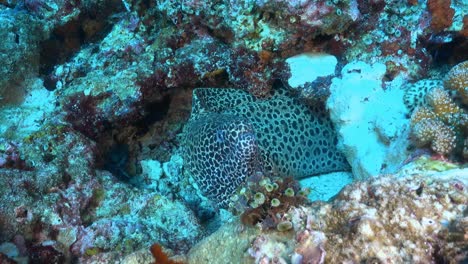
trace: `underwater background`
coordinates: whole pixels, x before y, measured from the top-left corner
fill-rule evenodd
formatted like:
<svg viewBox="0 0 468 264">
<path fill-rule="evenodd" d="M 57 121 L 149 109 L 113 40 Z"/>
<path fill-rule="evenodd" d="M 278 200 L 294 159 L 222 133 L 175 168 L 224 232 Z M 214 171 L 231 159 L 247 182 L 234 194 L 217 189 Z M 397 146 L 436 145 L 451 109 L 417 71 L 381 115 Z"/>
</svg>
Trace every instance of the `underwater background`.
<svg viewBox="0 0 468 264">
<path fill-rule="evenodd" d="M 19 263 L 263 263 L 319 264 L 324 263 L 468 263 L 468 1 L 460 0 L 231 0 L 0 0 L 0 264 Z"/>
</svg>

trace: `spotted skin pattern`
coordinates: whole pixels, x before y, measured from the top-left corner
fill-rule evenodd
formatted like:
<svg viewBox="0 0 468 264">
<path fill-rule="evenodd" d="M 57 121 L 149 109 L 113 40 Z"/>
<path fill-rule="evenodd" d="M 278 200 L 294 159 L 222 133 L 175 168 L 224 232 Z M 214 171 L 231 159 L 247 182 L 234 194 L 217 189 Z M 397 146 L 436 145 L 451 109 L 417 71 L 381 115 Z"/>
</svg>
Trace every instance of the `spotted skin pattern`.
<svg viewBox="0 0 468 264">
<path fill-rule="evenodd" d="M 220 207 L 226 207 L 232 193 L 250 176 L 259 171 L 284 177 L 293 176 L 298 179 L 329 172 L 348 170 L 349 165 L 342 154 L 336 149 L 337 138 L 332 124 L 324 107 L 319 105 L 311 107 L 300 103 L 289 97 L 283 92 L 278 92 L 268 100 L 257 99 L 243 91 L 235 89 L 207 88 L 194 89 L 192 115 L 184 130 L 184 138 L 186 167 L 189 174 L 193 177 L 199 188 L 208 198 L 217 202 Z"/>
<path fill-rule="evenodd" d="M 443 82 L 440 80 L 425 79 L 406 86 L 405 88 L 404 103 L 411 114 L 417 107 L 426 106 L 428 105 L 426 99 L 426 94 L 434 88 L 439 87 L 443 87 Z"/>
</svg>

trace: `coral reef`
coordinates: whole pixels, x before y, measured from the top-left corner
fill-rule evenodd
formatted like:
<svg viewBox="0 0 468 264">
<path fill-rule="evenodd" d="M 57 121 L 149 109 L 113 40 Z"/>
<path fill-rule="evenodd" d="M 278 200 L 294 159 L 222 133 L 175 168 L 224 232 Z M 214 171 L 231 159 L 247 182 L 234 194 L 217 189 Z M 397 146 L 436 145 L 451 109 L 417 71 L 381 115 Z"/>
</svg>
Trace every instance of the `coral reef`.
<svg viewBox="0 0 468 264">
<path fill-rule="evenodd" d="M 467 7 L 465 1 L 357 1 L 359 10 L 363 16 L 356 25 L 356 32 L 352 31 L 347 34 L 342 34 L 337 38 L 339 43 L 346 44 L 343 55 L 350 61 L 355 60 L 365 61 L 369 63 L 381 62 L 387 65 L 387 76 L 390 80 L 399 75 L 419 79 L 427 74 L 432 63 L 455 63 L 466 60 L 466 41 L 458 32 L 462 30 L 465 11 Z M 439 27 L 439 31 L 433 29 L 431 25 Z M 360 35 L 359 39 L 354 36 Z M 427 7 L 430 3 L 431 8 Z"/>
<path fill-rule="evenodd" d="M 239 120 L 252 126 L 227 153 L 238 155 L 226 168 L 236 180 L 218 177 L 211 187 L 213 192 L 234 191 L 232 183 L 257 170 L 243 167 L 236 162 L 257 151 L 264 166 L 276 175 L 300 178 L 349 167 L 341 151 L 345 153 L 354 173 L 318 177 L 314 184 L 316 198 L 328 200 L 354 178 L 362 179 L 384 172 L 391 172 L 418 154 L 407 155 L 408 120 L 402 104 L 401 84 L 430 76 L 435 79 L 440 65 L 453 64 L 466 60 L 466 1 L 423 1 L 343 0 L 335 1 L 235 0 L 231 1 L 55 0 L 0 0 L 0 144 L 0 251 L 0 262 L 85 263 L 149 263 L 154 261 L 149 250 L 155 243 L 175 261 L 184 261 L 183 255 L 201 239 L 228 221 L 235 221 L 219 230 L 225 237 L 204 239 L 227 251 L 213 250 L 189 254 L 200 263 L 219 253 L 221 259 L 236 263 L 262 261 L 276 258 L 296 262 L 320 262 L 332 255 L 329 241 L 344 234 L 350 236 L 336 240 L 337 250 L 365 221 L 350 215 L 344 221 L 334 209 L 321 203 L 328 216 L 324 222 L 335 234 L 309 229 L 296 236 L 297 224 L 294 212 L 314 215 L 307 203 L 287 213 L 288 205 L 299 203 L 299 187 L 287 179 L 271 181 L 286 185 L 262 197 L 264 187 L 254 185 L 244 205 L 250 206 L 253 198 L 272 207 L 249 210 L 251 223 L 261 220 L 268 231 L 237 225 L 237 220 L 224 210 L 217 210 L 209 200 L 199 195 L 194 183 L 184 173 L 192 162 L 181 158 L 185 135 L 179 135 L 190 115 L 193 89 L 202 87 L 234 88 L 244 105 L 239 107 L 235 97 L 228 97 L 222 106 L 217 105 L 220 94 L 204 94 L 205 105 L 194 105 L 195 109 L 221 113 L 212 116 L 208 123 L 217 117 L 235 116 L 224 120 L 236 130 Z M 417 120 L 440 128 L 424 146 L 430 146 L 439 135 L 453 133 L 455 140 L 437 141 L 441 149 L 453 148 L 457 156 L 468 157 L 466 122 L 466 81 L 466 62 L 454 68 L 443 82 L 453 100 L 435 89 L 424 99 L 415 91 L 418 102 L 408 102 L 429 107 Z M 416 244 L 439 260 L 456 254 L 463 244 L 460 240 L 466 221 L 458 218 L 443 229 L 437 242 L 428 232 L 430 248 Z M 209 146 L 226 143 L 228 130 L 214 129 Z M 220 161 L 230 160 L 216 155 L 207 166 L 211 178 Z M 402 187 L 394 197 L 406 206 L 413 192 L 406 193 Z M 351 195 L 347 199 L 363 207 L 367 204 L 381 210 L 373 200 L 358 201 Z M 323 105 L 326 101 L 337 130 L 340 149 L 336 148 L 337 134 Z M 432 163 L 419 166 L 443 169 L 457 164 Z M 424 196 L 433 186 L 426 181 L 416 192 Z M 370 263 L 383 252 L 364 251 Z M 288 90 L 288 96 L 276 97 L 279 85 Z M 407 243 L 400 252 L 412 252 L 414 244 Z M 376 247 L 359 244 L 350 251 Z M 452 194 L 453 202 L 467 202 Z M 464 191 L 467 186 L 457 183 L 455 188 Z M 353 187 L 360 190 L 366 183 L 356 183 Z M 440 187 L 438 199 L 446 201 L 441 195 L 445 189 Z M 376 231 L 386 229 L 377 224 Z M 281 216 L 267 215 L 274 211 Z M 387 192 L 387 182 L 381 182 Z"/>
<path fill-rule="evenodd" d="M 431 28 L 437 32 L 441 31 L 446 28 L 450 27 L 452 25 L 452 21 L 455 11 L 451 6 L 451 1 L 437 0 L 428 0 L 427 5 L 428 9 L 431 14 L 431 22 L 430 24 Z"/>
<path fill-rule="evenodd" d="M 452 68 L 445 78 L 444 82 L 438 81 L 419 81 L 408 90 L 405 96 L 405 103 L 411 103 L 410 108 L 416 108 L 412 114 L 411 119 L 411 133 L 413 137 L 413 141 L 417 147 L 421 147 L 430 146 L 432 150 L 436 153 L 455 160 L 464 157 L 463 151 L 466 146 L 464 146 L 468 132 L 468 114 L 466 110 L 466 92 L 468 76 L 466 68 L 467 63 L 463 62 Z M 457 104 L 453 97 L 460 98 L 462 104 Z M 451 96 L 450 92 L 455 95 Z"/>
<path fill-rule="evenodd" d="M 451 263 L 458 263 L 468 258 L 463 248 L 466 217 L 464 213 L 467 200 L 467 185 L 466 171 L 459 169 L 444 171 L 422 172 L 411 164 L 395 175 L 385 175 L 365 181 L 350 184 L 330 203 L 315 202 L 310 205 L 293 208 L 287 213 L 291 220 L 292 228 L 289 232 L 272 231 L 265 233 L 256 228 L 244 227 L 243 231 L 239 232 L 239 226 L 235 223 L 227 225 L 194 247 L 188 256 L 189 263 L 208 263 L 221 257 L 227 262 L 232 261 L 236 263 L 266 263 L 273 261 L 280 263 L 377 262 L 423 262 L 428 263 L 441 260 Z M 245 244 L 236 245 L 237 241 L 248 238 L 251 244 L 245 256 Z M 225 254 L 223 248 L 229 248 L 228 252 L 238 252 L 231 256 Z M 205 252 L 214 252 L 208 256 Z M 224 239 L 229 241 L 219 242 Z"/>
<path fill-rule="evenodd" d="M 37 74 L 39 66 L 38 43 L 41 39 L 41 34 L 34 34 L 42 30 L 38 22 L 26 14 L 16 14 L 12 11 L 8 12 L 0 10 L 0 37 L 2 41 L 0 45 L 0 60 L 4 63 L 0 69 L 0 104 L 11 103 L 15 103 L 20 102 L 26 93 L 27 80 Z"/>
<path fill-rule="evenodd" d="M 292 228 L 291 222 L 284 216 L 290 207 L 297 207 L 306 204 L 308 195 L 311 190 L 301 189 L 298 182 L 291 178 L 275 178 L 272 180 L 268 177 L 258 175 L 253 178 L 248 180 L 246 185 L 241 187 L 239 191 L 231 197 L 231 201 L 228 208 L 237 214 L 241 213 L 240 219 L 243 224 L 253 226 L 258 224 L 263 230 L 274 229 L 281 231 L 286 231 Z"/>
<path fill-rule="evenodd" d="M 450 71 L 446 76 L 444 80 L 444 86 L 446 89 L 456 91 L 457 95 L 462 99 L 462 103 L 466 106 L 468 106 L 468 61 L 464 61 L 453 67 Z"/>
<path fill-rule="evenodd" d="M 128 254 L 142 248 L 148 248 L 152 243 L 157 242 L 167 247 L 176 249 L 178 254 L 186 251 L 198 240 L 202 230 L 196 218 L 187 207 L 180 202 L 171 200 L 154 192 L 134 190 L 127 188 L 125 184 L 117 182 L 115 178 L 108 173 L 97 172 L 95 179 L 83 184 L 70 184 L 64 190 L 59 187 L 53 187 L 41 197 L 31 192 L 22 196 L 15 195 L 15 199 L 7 201 L 5 197 L 13 197 L 11 193 L 21 190 L 23 182 L 34 175 L 30 174 L 17 174 L 12 192 L 1 191 L 2 204 L 10 204 L 0 210 L 0 215 L 2 223 L 2 238 L 11 239 L 16 234 L 20 234 L 29 243 L 36 245 L 50 240 L 56 244 L 55 251 L 67 258 L 80 258 L 82 262 L 102 258 L 112 258 L 107 254 Z M 11 221 L 9 210 L 17 213 Z M 50 250 L 46 247 L 38 250 Z M 28 248 L 29 253 L 34 249 Z"/>
<path fill-rule="evenodd" d="M 251 245 L 252 239 L 261 234 L 261 232 L 258 228 L 244 227 L 237 221 L 234 221 L 227 223 L 221 227 L 213 234 L 206 237 L 194 246 L 187 254 L 187 263 L 212 263 L 221 260 L 225 262 L 238 263 L 250 263 L 254 262 L 250 258 L 246 258 L 246 251 Z M 283 237 L 289 233 L 281 231 L 279 235 Z M 228 250 L 220 250 L 222 249 L 230 249 Z"/>
<path fill-rule="evenodd" d="M 88 212 L 87 218 L 82 220 L 93 224 L 85 227 L 77 227 L 77 239 L 70 251 L 79 256 L 97 250 L 96 254 L 100 252 L 114 251 L 130 253 L 143 247 L 149 247 L 151 242 L 156 242 L 167 247 L 174 248 L 179 254 L 189 249 L 201 234 L 201 229 L 195 216 L 182 202 L 170 199 L 157 193 L 128 190 L 125 185 L 117 182 L 104 173 L 101 177 L 102 185 L 101 189 L 95 189 L 94 201 L 98 204 L 93 210 Z"/>
<path fill-rule="evenodd" d="M 304 46 L 309 39 L 321 34 L 329 35 L 342 32 L 348 28 L 351 22 L 358 18 L 359 13 L 350 1 L 333 2 L 315 1 L 276 1 L 272 2 L 266 1 L 256 1 L 242 0 L 227 2 L 206 1 L 202 3 L 197 1 L 187 0 L 179 5 L 170 1 L 162 1 L 158 6 L 159 11 L 176 24 L 188 24 L 197 25 L 196 31 L 211 30 L 214 35 L 228 43 L 244 46 L 254 50 L 282 51 L 289 52 L 292 45 Z M 301 40 L 297 44 L 293 39 L 297 34 L 308 36 L 306 40 Z"/>
<path fill-rule="evenodd" d="M 113 4 L 109 1 L 95 1 L 91 0 L 84 3 L 79 1 L 33 0 L 25 1 L 8 1 L 7 8 L 0 10 L 1 32 L 2 42 L 0 47 L 2 51 L 0 58 L 6 63 L 5 67 L 1 67 L 0 90 L 1 103 L 18 103 L 27 93 L 27 82 L 40 74 L 44 75 L 48 74 L 53 65 L 68 58 L 84 44 L 96 39 L 96 36 L 103 32 L 106 24 L 105 20 L 114 12 L 122 11 L 122 6 Z M 106 12 L 96 12 L 97 8 Z"/>
</svg>

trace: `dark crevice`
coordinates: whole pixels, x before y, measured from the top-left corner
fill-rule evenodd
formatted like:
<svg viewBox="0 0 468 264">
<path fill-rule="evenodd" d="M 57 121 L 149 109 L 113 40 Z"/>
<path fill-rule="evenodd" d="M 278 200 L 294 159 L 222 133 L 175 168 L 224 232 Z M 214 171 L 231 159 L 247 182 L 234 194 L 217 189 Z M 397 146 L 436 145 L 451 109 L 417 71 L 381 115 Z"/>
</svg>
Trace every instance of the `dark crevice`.
<svg viewBox="0 0 468 264">
<path fill-rule="evenodd" d="M 63 63 L 67 61 L 79 51 L 85 45 L 94 43 L 100 41 L 109 33 L 112 28 L 112 23 L 110 17 L 113 14 L 124 10 L 123 4 L 119 4 L 113 0 L 108 0 L 104 3 L 84 9 L 82 14 L 77 18 L 63 25 L 56 27 L 51 33 L 49 38 L 40 43 L 40 65 L 39 72 L 41 76 L 44 76 L 45 81 L 45 85 L 48 90 L 54 90 L 56 81 L 48 79 L 55 66 Z M 102 11 L 97 13 L 96 9 Z"/>
<path fill-rule="evenodd" d="M 148 133 L 153 125 L 158 122 L 163 121 L 168 118 L 168 113 L 172 97 L 167 95 L 160 100 L 148 103 L 143 109 L 141 118 L 124 126 L 113 126 L 111 129 L 103 131 L 97 141 L 98 151 L 96 167 L 110 172 L 122 182 L 131 183 L 132 178 L 140 172 L 137 164 L 137 156 L 140 154 L 141 148 L 138 143 L 138 139 Z"/>
<path fill-rule="evenodd" d="M 429 36 L 427 39 L 422 39 L 423 44 L 431 55 L 434 66 L 450 65 L 454 65 L 466 60 L 468 60 L 468 38 L 462 36 L 457 33 L 453 32 L 445 32 L 443 33 Z"/>
<path fill-rule="evenodd" d="M 139 128 L 139 134 L 143 134 L 147 132 L 150 126 L 156 122 L 163 120 L 167 115 L 170 105 L 172 98 L 170 95 L 166 95 L 160 100 L 154 102 L 148 103 L 144 108 L 145 116 L 134 125 Z"/>
</svg>

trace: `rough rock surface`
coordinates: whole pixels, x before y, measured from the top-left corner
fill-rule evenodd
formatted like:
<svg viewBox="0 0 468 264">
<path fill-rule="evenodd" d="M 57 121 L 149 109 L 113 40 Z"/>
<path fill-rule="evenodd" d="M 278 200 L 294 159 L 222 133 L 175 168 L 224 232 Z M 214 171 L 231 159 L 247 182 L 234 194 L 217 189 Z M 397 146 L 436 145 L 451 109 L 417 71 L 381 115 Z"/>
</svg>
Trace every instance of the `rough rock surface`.
<svg viewBox="0 0 468 264">
<path fill-rule="evenodd" d="M 316 202 L 309 206 L 291 209 L 285 217 L 293 223 L 293 229 L 285 232 L 272 231 L 266 232 L 254 227 L 244 229 L 237 224 L 228 224 L 195 246 L 188 254 L 189 263 L 211 263 L 217 259 L 227 263 L 267 263 L 272 260 L 287 263 L 311 263 L 379 261 L 388 261 L 397 263 L 412 262 L 430 262 L 441 259 L 453 264 L 467 259 L 466 251 L 462 250 L 468 226 L 465 213 L 468 196 L 467 192 L 468 174 L 466 170 L 458 169 L 441 172 L 424 173 L 418 172 L 424 166 L 420 164 L 403 169 L 398 175 L 383 175 L 378 178 L 350 184 L 330 203 Z"/>
</svg>

